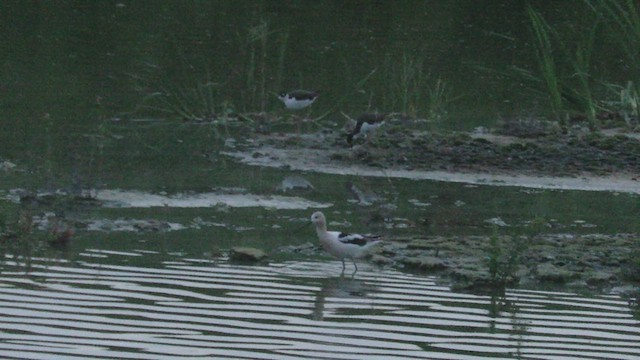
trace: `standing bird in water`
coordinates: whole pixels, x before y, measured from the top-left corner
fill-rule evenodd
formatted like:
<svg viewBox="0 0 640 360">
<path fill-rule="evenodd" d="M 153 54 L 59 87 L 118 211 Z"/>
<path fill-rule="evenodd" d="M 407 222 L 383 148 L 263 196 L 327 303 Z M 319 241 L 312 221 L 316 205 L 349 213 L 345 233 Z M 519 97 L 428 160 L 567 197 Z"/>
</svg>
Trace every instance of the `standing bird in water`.
<svg viewBox="0 0 640 360">
<path fill-rule="evenodd" d="M 369 235 L 371 236 L 365 236 L 358 234 L 351 234 L 334 231 L 327 231 L 326 218 L 322 212 L 314 212 L 311 217 L 311 222 L 315 225 L 317 234 L 320 242 L 324 250 L 335 257 L 341 260 L 343 265 L 342 274 L 345 270 L 345 257 L 352 260 L 355 268 L 354 275 L 358 270 L 355 259 L 365 254 L 368 249 L 381 241 L 379 236 Z"/>
<path fill-rule="evenodd" d="M 363 113 L 357 118 L 355 127 L 347 136 L 347 142 L 349 146 L 353 146 L 353 140 L 357 137 L 364 136 L 368 138 L 369 134 L 377 129 L 384 124 L 384 121 L 386 117 L 386 114 L 374 113 Z"/>
<path fill-rule="evenodd" d="M 278 95 L 278 99 L 283 102 L 286 108 L 290 110 L 298 110 L 303 109 L 313 104 L 318 97 L 318 93 L 312 91 L 300 90 L 295 90 L 287 93 L 283 92 Z M 300 133 L 300 129 L 302 120 L 296 117 L 294 117 L 296 124 L 297 132 Z"/>
<path fill-rule="evenodd" d="M 297 110 L 305 108 L 311 105 L 318 97 L 318 93 L 312 91 L 300 90 L 295 90 L 287 93 L 283 92 L 278 95 L 278 99 L 283 102 L 286 108 L 292 110 Z"/>
</svg>

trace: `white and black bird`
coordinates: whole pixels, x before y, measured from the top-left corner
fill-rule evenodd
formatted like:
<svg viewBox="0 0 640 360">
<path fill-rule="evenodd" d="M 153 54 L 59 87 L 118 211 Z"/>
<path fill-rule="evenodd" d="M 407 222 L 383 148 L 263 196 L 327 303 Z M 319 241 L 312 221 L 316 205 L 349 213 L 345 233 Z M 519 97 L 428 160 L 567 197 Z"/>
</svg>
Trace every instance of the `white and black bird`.
<svg viewBox="0 0 640 360">
<path fill-rule="evenodd" d="M 343 268 L 342 271 L 344 274 L 345 266 L 345 259 L 352 259 L 355 268 L 354 275 L 358 270 L 355 259 L 362 256 L 373 246 L 381 242 L 380 236 L 374 235 L 369 235 L 351 234 L 335 231 L 327 231 L 326 218 L 322 212 L 314 212 L 311 217 L 311 222 L 315 225 L 317 234 L 322 247 L 327 252 L 342 261 Z"/>
<path fill-rule="evenodd" d="M 278 95 L 278 99 L 282 101 L 287 109 L 293 110 L 297 110 L 305 108 L 311 105 L 318 97 L 318 93 L 312 91 L 300 90 L 296 90 L 288 92 L 283 92 Z"/>
<path fill-rule="evenodd" d="M 384 124 L 384 121 L 386 117 L 386 114 L 376 113 L 363 113 L 357 118 L 355 128 L 351 132 L 347 134 L 347 143 L 351 146 L 353 146 L 353 141 L 354 139 L 362 136 L 367 137 L 374 131 Z"/>
</svg>

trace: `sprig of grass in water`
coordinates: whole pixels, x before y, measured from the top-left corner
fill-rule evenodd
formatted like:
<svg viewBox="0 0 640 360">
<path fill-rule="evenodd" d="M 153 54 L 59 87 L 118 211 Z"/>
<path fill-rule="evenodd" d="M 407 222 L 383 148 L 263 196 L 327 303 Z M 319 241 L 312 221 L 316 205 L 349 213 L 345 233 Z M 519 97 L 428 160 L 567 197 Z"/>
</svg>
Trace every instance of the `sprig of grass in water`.
<svg viewBox="0 0 640 360">
<path fill-rule="evenodd" d="M 428 111 L 430 120 L 441 121 L 446 115 L 448 106 L 460 97 L 451 97 L 452 92 L 449 87 L 448 83 L 443 78 L 438 78 L 428 90 Z"/>
<path fill-rule="evenodd" d="M 423 81 L 425 77 L 423 73 L 423 60 L 417 56 L 404 52 L 398 62 L 392 58 L 387 58 L 387 78 L 388 88 L 390 91 L 390 98 L 392 102 L 390 108 L 399 108 L 401 112 L 414 117 L 420 112 L 420 104 L 423 87 Z"/>
<path fill-rule="evenodd" d="M 504 286 L 515 279 L 521 256 L 527 246 L 527 241 L 531 241 L 531 237 L 516 236 L 518 235 L 500 237 L 495 226 L 489 240 L 487 264 L 491 282 L 493 286 L 498 287 Z"/>
<path fill-rule="evenodd" d="M 425 60 L 419 56 L 404 52 L 401 58 L 397 59 L 390 56 L 386 57 L 384 68 L 384 78 L 386 91 L 383 95 L 383 103 L 385 108 L 393 108 L 407 115 L 415 117 L 422 113 L 432 120 L 441 120 L 446 114 L 447 106 L 456 99 L 452 97 L 448 82 L 440 77 L 433 80 L 430 73 L 425 73 L 423 64 Z"/>
<path fill-rule="evenodd" d="M 600 126 L 595 114 L 601 107 L 594 98 L 593 93 L 594 84 L 591 74 L 591 60 L 593 52 L 593 47 L 599 25 L 597 18 L 586 31 L 580 32 L 578 40 L 574 43 L 576 44 L 575 50 L 569 48 L 556 32 L 557 41 L 563 51 L 565 59 L 570 63 L 573 69 L 573 73 L 570 78 L 575 79 L 578 83 L 574 86 L 565 86 L 566 89 L 570 90 L 577 103 L 575 105 L 586 114 L 590 129 L 595 132 Z"/>
<path fill-rule="evenodd" d="M 562 129 L 566 130 L 568 125 L 567 121 L 569 113 L 573 111 L 586 114 L 591 131 L 597 130 L 599 126 L 595 113 L 603 107 L 594 96 L 594 89 L 598 83 L 593 78 L 591 72 L 591 62 L 593 51 L 593 47 L 599 25 L 597 19 L 590 20 L 588 30 L 577 35 L 577 40 L 565 41 L 565 36 L 545 21 L 541 14 L 532 7 L 528 5 L 527 12 L 530 22 L 534 46 L 534 51 L 537 64 L 537 72 L 514 66 L 505 71 L 493 70 L 479 65 L 478 69 L 488 72 L 497 72 L 501 75 L 524 81 L 528 86 L 528 90 L 539 96 L 546 97 L 549 101 L 551 113 Z"/>
<path fill-rule="evenodd" d="M 266 19 L 261 18 L 257 25 L 249 28 L 246 38 L 249 60 L 246 71 L 246 81 L 245 88 L 247 93 L 246 98 L 245 105 L 250 104 L 255 107 L 258 104 L 259 111 L 265 111 L 267 98 L 266 80 L 268 51 L 269 47 L 269 36 L 271 32 L 269 29 L 269 23 Z"/>
<path fill-rule="evenodd" d="M 631 70 L 631 78 L 626 85 L 606 84 L 607 89 L 614 93 L 616 97 L 619 96 L 618 100 L 609 102 L 619 109 L 623 116 L 628 127 L 632 125 L 632 120 L 637 120 L 640 115 L 638 111 L 640 88 L 640 4 L 635 0 L 583 0 L 596 15 L 606 20 L 604 25 L 612 25 L 614 36 L 626 55 L 625 65 Z"/>
<path fill-rule="evenodd" d="M 628 81 L 626 86 L 615 84 L 606 84 L 607 89 L 618 99 L 607 101 L 606 103 L 617 110 L 623 118 L 628 128 L 631 129 L 636 125 L 640 119 L 640 87 L 634 84 L 633 81 Z"/>
</svg>

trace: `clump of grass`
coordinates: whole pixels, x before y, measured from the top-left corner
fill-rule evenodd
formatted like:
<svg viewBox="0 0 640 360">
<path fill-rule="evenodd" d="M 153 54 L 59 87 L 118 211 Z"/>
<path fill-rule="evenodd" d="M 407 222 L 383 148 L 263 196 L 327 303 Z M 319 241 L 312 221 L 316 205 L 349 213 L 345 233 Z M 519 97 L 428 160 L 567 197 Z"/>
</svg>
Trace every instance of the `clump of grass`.
<svg viewBox="0 0 640 360">
<path fill-rule="evenodd" d="M 444 79 L 438 78 L 432 86 L 428 90 L 428 111 L 430 120 L 439 121 L 446 117 L 447 111 L 449 104 L 455 100 L 452 96 L 452 92 L 450 89 L 448 83 Z"/>
<path fill-rule="evenodd" d="M 138 73 L 131 74 L 134 90 L 140 94 L 140 100 L 135 110 L 139 115 L 196 122 L 209 122 L 214 125 L 231 126 L 243 125 L 252 116 L 243 116 L 239 114 L 264 113 L 275 92 L 278 91 L 285 68 L 285 57 L 289 35 L 287 30 L 281 31 L 272 31 L 269 20 L 257 13 L 258 22 L 237 34 L 237 57 L 242 60 L 231 67 L 220 70 L 219 60 L 214 56 L 206 56 L 199 52 L 194 53 L 183 51 L 181 44 L 176 44 L 169 63 L 148 63 L 143 65 Z M 272 57 L 277 61 L 269 61 Z M 272 74 L 278 74 L 275 79 Z"/>
<path fill-rule="evenodd" d="M 535 43 L 535 54 L 537 59 L 539 71 L 542 82 L 546 88 L 552 111 L 556 118 L 560 123 L 563 128 L 566 127 L 565 119 L 562 113 L 563 109 L 563 103 L 561 87 L 558 70 L 549 31 L 551 29 L 543 17 L 530 6 L 528 6 L 527 10 L 533 32 Z M 535 76 L 529 75 L 529 79 L 535 79 Z"/>
<path fill-rule="evenodd" d="M 626 278 L 632 281 L 640 283 L 640 250 L 636 250 L 630 254 L 629 259 L 624 268 L 623 272 Z"/>
<path fill-rule="evenodd" d="M 517 280 L 517 272 L 519 265 L 520 258 L 526 247 L 526 238 L 519 236 L 499 236 L 495 227 L 493 232 L 489 239 L 487 263 L 491 284 L 496 287 L 500 287 L 512 283 Z"/>
<path fill-rule="evenodd" d="M 394 108 L 410 116 L 415 117 L 419 111 L 424 88 L 424 81 L 426 77 L 423 67 L 423 61 L 421 57 L 404 52 L 401 58 L 397 59 L 391 56 L 387 56 L 385 60 L 385 81 L 388 85 L 388 90 L 385 96 L 385 104 L 387 108 Z"/>
<path fill-rule="evenodd" d="M 0 261 L 4 259 L 9 254 L 16 258 L 22 258 L 27 269 L 27 271 L 30 267 L 32 252 L 43 245 L 37 237 L 33 236 L 33 221 L 32 212 L 26 208 L 18 208 L 11 206 L 4 201 L 0 208 L 0 212 L 2 219 L 2 232 L 0 232 Z"/>
<path fill-rule="evenodd" d="M 583 0 L 595 15 L 599 17 L 610 32 L 610 39 L 620 47 L 624 56 L 625 72 L 629 73 L 631 79 L 624 85 L 606 84 L 615 99 L 607 103 L 619 112 L 628 127 L 632 128 L 634 123 L 638 121 L 639 116 L 638 109 L 640 89 L 640 3 L 634 0 Z"/>
<path fill-rule="evenodd" d="M 599 25 L 597 18 L 590 20 L 586 31 L 581 31 L 576 39 L 571 40 L 571 48 L 558 30 L 548 24 L 539 12 L 528 6 L 527 10 L 535 42 L 535 52 L 538 65 L 539 78 L 525 70 L 520 70 L 526 78 L 543 84 L 550 102 L 552 113 L 564 130 L 568 125 L 567 120 L 570 112 L 576 111 L 586 116 L 590 128 L 593 132 L 599 128 L 598 120 L 596 114 L 601 107 L 593 96 L 595 84 L 591 74 L 593 47 Z"/>
<path fill-rule="evenodd" d="M 404 52 L 399 59 L 387 55 L 384 67 L 384 77 L 387 90 L 383 97 L 384 108 L 395 109 L 407 116 L 412 117 L 424 116 L 431 120 L 438 121 L 446 117 L 448 105 L 454 100 L 448 81 L 441 78 L 434 78 L 424 70 L 424 59 L 418 55 Z"/>
<path fill-rule="evenodd" d="M 637 126 L 640 119 L 640 87 L 634 85 L 633 81 L 628 81 L 625 87 L 623 86 L 615 84 L 608 84 L 608 88 L 612 94 L 614 94 L 618 99 L 607 101 L 607 104 L 617 111 L 624 121 L 627 128 L 632 129 Z"/>
<path fill-rule="evenodd" d="M 245 44 L 245 51 L 248 57 L 248 63 L 245 71 L 246 75 L 246 80 L 243 93 L 245 99 L 244 104 L 252 104 L 258 108 L 262 112 L 266 110 L 267 96 L 267 79 L 268 65 L 267 61 L 268 57 L 268 51 L 270 47 L 269 37 L 271 33 L 269 26 L 269 22 L 264 18 L 260 18 L 257 24 L 249 28 L 245 40 L 240 42 Z M 288 37 L 288 33 L 283 36 L 284 41 L 281 42 L 280 55 L 284 54 Z"/>
<path fill-rule="evenodd" d="M 223 85 L 214 81 L 208 77 L 203 81 L 194 81 L 189 84 L 185 85 L 174 82 L 162 82 L 156 85 L 152 84 L 145 84 L 138 88 L 145 89 L 157 86 L 157 90 L 144 96 L 137 110 L 154 115 L 165 117 L 176 117 L 182 120 L 195 121 L 208 121 L 213 119 L 219 114 L 226 114 L 233 112 L 233 108 L 223 101 L 221 97 L 221 89 Z"/>
</svg>

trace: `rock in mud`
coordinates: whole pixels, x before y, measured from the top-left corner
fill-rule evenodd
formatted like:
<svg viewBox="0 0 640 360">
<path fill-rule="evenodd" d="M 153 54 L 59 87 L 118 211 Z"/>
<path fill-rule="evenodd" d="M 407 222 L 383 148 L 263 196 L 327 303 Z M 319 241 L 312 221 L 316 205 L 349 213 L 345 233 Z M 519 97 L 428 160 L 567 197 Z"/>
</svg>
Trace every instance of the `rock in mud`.
<svg viewBox="0 0 640 360">
<path fill-rule="evenodd" d="M 313 190 L 314 186 L 310 182 L 304 178 L 299 176 L 286 176 L 282 181 L 277 187 L 277 190 L 285 193 L 291 190 Z"/>
<path fill-rule="evenodd" d="M 370 261 L 372 263 L 382 266 L 393 265 L 394 261 L 390 258 L 382 255 L 376 254 L 371 256 Z"/>
<path fill-rule="evenodd" d="M 441 259 L 436 257 L 430 256 L 421 256 L 417 257 L 409 257 L 401 260 L 401 263 L 405 265 L 407 268 L 416 270 L 427 271 L 442 270 L 447 268 L 446 263 Z"/>
<path fill-rule="evenodd" d="M 0 161 L 0 171 L 7 171 L 15 169 L 17 166 L 17 165 L 7 160 L 3 160 L 5 161 Z"/>
<path fill-rule="evenodd" d="M 567 282 L 569 280 L 574 277 L 575 274 L 571 271 L 562 268 L 549 263 L 543 263 L 536 267 L 537 278 L 542 281 L 547 281 L 561 283 Z"/>
<path fill-rule="evenodd" d="M 268 256 L 265 252 L 261 250 L 256 248 L 246 247 L 233 247 L 230 252 L 230 261 L 249 263 L 253 263 L 258 262 L 263 260 Z"/>
</svg>

